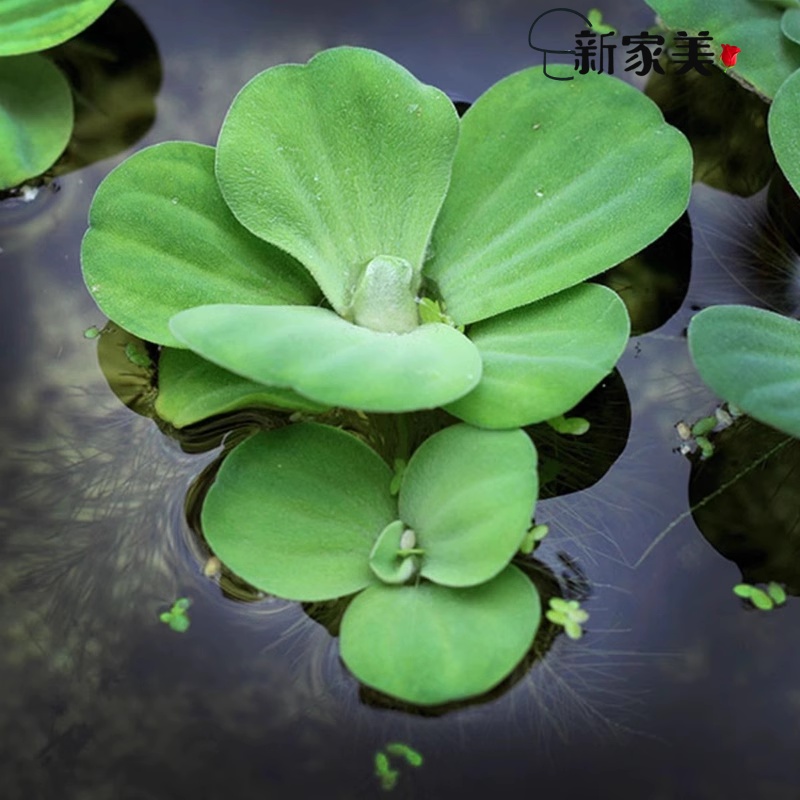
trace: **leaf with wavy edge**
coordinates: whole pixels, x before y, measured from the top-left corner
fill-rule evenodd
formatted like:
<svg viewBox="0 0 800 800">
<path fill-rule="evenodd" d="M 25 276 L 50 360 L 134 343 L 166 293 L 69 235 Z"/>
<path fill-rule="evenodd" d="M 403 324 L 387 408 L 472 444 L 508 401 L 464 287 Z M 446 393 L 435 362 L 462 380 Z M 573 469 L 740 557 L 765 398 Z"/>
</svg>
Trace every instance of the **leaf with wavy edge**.
<svg viewBox="0 0 800 800">
<path fill-rule="evenodd" d="M 320 52 L 305 65 L 290 64 L 273 67 L 255 77 L 237 94 L 224 121 L 218 140 L 216 171 L 223 195 L 239 221 L 255 234 L 289 252 L 309 269 L 337 313 L 347 315 L 353 290 L 368 262 L 380 254 L 407 260 L 418 275 L 421 268 L 430 233 L 448 185 L 458 131 L 457 115 L 445 93 L 423 84 L 397 63 L 377 52 L 359 48 L 341 47 Z"/>
<path fill-rule="evenodd" d="M 660 236 L 687 208 L 692 178 L 692 149 L 683 135 L 665 122 L 657 105 L 635 88 L 605 74 L 590 73 L 565 82 L 548 79 L 539 67 L 513 74 L 489 88 L 464 115 L 450 188 L 434 231 L 431 260 L 426 263 L 423 273 L 436 282 L 449 314 L 459 325 L 481 320 L 546 297 L 600 273 L 630 257 Z M 557 64 L 552 72 L 574 76 L 572 68 Z"/>
<path fill-rule="evenodd" d="M 630 330 L 630 321 L 624 304 L 613 291 L 603 286 L 589 283 L 577 286 L 545 299 L 473 325 L 468 333 L 481 355 L 483 370 L 482 379 L 473 391 L 445 407 L 449 412 L 474 425 L 487 428 L 515 428 L 547 420 L 564 413 L 576 405 L 612 370 L 627 344 Z"/>
<path fill-rule="evenodd" d="M 147 148 L 128 158 L 104 179 L 93 198 L 89 216 L 90 227 L 83 239 L 81 257 L 85 282 L 100 309 L 118 324 L 142 338 L 164 345 L 183 346 L 171 333 L 167 324 L 173 315 L 184 309 L 219 302 L 258 304 L 316 304 L 321 294 L 303 267 L 285 253 L 250 234 L 236 221 L 221 197 L 213 172 L 214 150 L 208 146 L 185 142 L 167 142 Z"/>
<path fill-rule="evenodd" d="M 406 334 L 378 332 L 349 323 L 327 309 L 308 306 L 257 306 L 213 305 L 189 309 L 171 318 L 170 329 L 184 345 L 215 364 L 247 378 L 272 386 L 287 387 L 319 403 L 374 412 L 400 412 L 437 407 L 461 396 L 477 385 L 481 372 L 481 361 L 476 347 L 462 334 L 445 324 L 425 324 Z"/>
</svg>

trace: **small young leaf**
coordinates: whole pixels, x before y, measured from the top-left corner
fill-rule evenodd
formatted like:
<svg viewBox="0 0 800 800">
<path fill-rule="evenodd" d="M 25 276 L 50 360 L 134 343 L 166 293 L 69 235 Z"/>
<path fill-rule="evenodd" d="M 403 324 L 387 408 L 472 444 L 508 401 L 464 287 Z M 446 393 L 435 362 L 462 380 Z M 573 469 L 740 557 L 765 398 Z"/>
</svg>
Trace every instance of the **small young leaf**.
<svg viewBox="0 0 800 800">
<path fill-rule="evenodd" d="M 403 584 L 415 573 L 418 561 L 413 555 L 409 554 L 402 555 L 405 526 L 401 520 L 395 520 L 387 525 L 379 535 L 369 555 L 369 564 L 371 569 L 380 580 L 388 584 Z"/>
<path fill-rule="evenodd" d="M 583 634 L 583 630 L 579 624 L 573 620 L 570 619 L 565 622 L 564 627 L 566 633 L 569 638 L 573 640 L 577 640 L 581 638 Z"/>
<path fill-rule="evenodd" d="M 784 589 L 778 583 L 771 581 L 767 586 L 767 592 L 770 597 L 775 603 L 777 605 L 783 605 L 786 601 L 787 597 Z"/>
<path fill-rule="evenodd" d="M 733 592 L 738 596 L 744 599 L 748 599 L 751 597 L 754 587 L 745 583 L 741 583 L 743 584 L 738 584 L 733 587 Z"/>
<path fill-rule="evenodd" d="M 767 593 L 756 587 L 754 587 L 750 597 L 751 601 L 756 608 L 763 610 L 768 610 L 772 609 L 774 605 L 773 601 Z"/>
<path fill-rule="evenodd" d="M 704 436 L 696 436 L 696 442 L 701 451 L 702 458 L 707 459 L 712 456 L 715 450 L 714 445 Z"/>
<path fill-rule="evenodd" d="M 692 436 L 704 436 L 712 431 L 716 426 L 718 421 L 715 414 L 711 416 L 706 416 L 695 422 L 691 429 Z"/>
<path fill-rule="evenodd" d="M 554 429 L 557 433 L 579 436 L 585 434 L 590 429 L 590 424 L 586 419 L 579 417 L 567 418 L 563 415 L 559 415 L 546 421 L 548 425 Z"/>
</svg>

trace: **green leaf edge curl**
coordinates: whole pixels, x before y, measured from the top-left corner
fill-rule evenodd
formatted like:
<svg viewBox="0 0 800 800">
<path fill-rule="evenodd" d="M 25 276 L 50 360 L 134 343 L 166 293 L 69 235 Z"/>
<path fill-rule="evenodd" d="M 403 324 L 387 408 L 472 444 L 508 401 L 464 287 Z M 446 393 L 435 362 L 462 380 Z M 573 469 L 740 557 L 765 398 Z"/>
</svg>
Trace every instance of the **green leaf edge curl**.
<svg viewBox="0 0 800 800">
<path fill-rule="evenodd" d="M 174 316 L 170 322 L 171 331 L 179 341 L 208 360 L 239 375 L 268 385 L 289 388 L 315 402 L 364 411 L 395 413 L 438 407 L 466 393 L 477 384 L 481 373 L 481 358 L 468 338 L 446 324 L 425 324 L 405 334 L 378 332 L 349 323 L 328 309 L 310 306 L 245 306 L 220 304 L 189 309 Z"/>
</svg>

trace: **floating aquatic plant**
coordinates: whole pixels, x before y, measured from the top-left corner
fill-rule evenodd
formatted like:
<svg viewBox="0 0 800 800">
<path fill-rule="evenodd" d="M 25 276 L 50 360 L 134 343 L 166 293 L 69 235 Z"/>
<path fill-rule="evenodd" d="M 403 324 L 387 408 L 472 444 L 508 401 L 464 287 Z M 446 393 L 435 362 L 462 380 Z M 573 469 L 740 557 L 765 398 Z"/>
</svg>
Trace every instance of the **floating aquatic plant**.
<svg viewBox="0 0 800 800">
<path fill-rule="evenodd" d="M 566 84 L 546 79 L 539 67 L 514 74 L 489 89 L 460 120 L 448 98 L 378 52 L 344 46 L 318 54 L 306 65 L 281 65 L 257 75 L 237 94 L 222 126 L 216 148 L 185 142 L 162 143 L 135 154 L 108 176 L 96 193 L 82 250 L 83 276 L 96 302 L 119 326 L 162 346 L 162 360 L 182 363 L 160 374 L 160 413 L 178 425 L 254 401 L 289 409 L 336 406 L 375 412 L 401 412 L 443 406 L 462 420 L 487 428 L 511 428 L 557 417 L 576 404 L 613 367 L 626 342 L 630 324 L 620 299 L 605 287 L 583 282 L 637 252 L 664 232 L 687 206 L 691 172 L 689 145 L 642 93 L 609 76 L 592 74 Z M 188 416 L 177 411 L 191 398 L 197 412 Z M 224 405 L 213 399 L 225 383 Z"/>
<path fill-rule="evenodd" d="M 589 613 L 581 608 L 578 600 L 566 600 L 560 597 L 552 597 L 549 602 L 549 608 L 546 612 L 546 618 L 551 622 L 563 627 L 568 637 L 574 640 L 580 639 L 583 634 L 582 624 L 589 620 Z"/>
<path fill-rule="evenodd" d="M 536 451 L 523 431 L 485 431 L 460 423 L 432 435 L 415 451 L 404 470 L 397 497 L 391 494 L 392 469 L 369 447 L 350 433 L 317 423 L 303 423 L 253 435 L 225 458 L 203 504 L 202 530 L 212 551 L 237 575 L 263 591 L 292 600 L 317 601 L 354 595 L 340 624 L 341 659 L 364 684 L 417 705 L 431 705 L 481 694 L 502 680 L 525 655 L 540 623 L 540 600 L 533 583 L 511 563 L 529 529 L 537 494 Z"/>
<path fill-rule="evenodd" d="M 169 611 L 163 612 L 159 615 L 160 621 L 168 625 L 174 631 L 181 633 L 187 631 L 190 625 L 190 620 L 187 612 L 191 602 L 189 598 L 179 598 L 173 604 Z"/>
</svg>

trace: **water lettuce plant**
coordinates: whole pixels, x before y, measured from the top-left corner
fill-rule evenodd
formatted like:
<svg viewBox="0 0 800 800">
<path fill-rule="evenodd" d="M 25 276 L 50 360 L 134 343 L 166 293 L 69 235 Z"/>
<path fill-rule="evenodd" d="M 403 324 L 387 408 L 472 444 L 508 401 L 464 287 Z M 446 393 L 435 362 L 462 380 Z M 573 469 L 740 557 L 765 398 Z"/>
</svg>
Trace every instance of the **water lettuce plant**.
<svg viewBox="0 0 800 800">
<path fill-rule="evenodd" d="M 704 309 L 692 318 L 687 332 L 691 356 L 700 375 L 715 393 L 757 420 L 795 437 L 800 437 L 800 322 L 763 309 L 734 305 L 720 305 Z"/>
<path fill-rule="evenodd" d="M 157 410 L 177 426 L 255 402 L 291 409 L 338 407 L 396 413 L 442 406 L 464 421 L 487 428 L 512 428 L 556 417 L 573 406 L 611 370 L 626 343 L 630 326 L 623 304 L 610 289 L 584 282 L 642 249 L 666 230 L 688 205 L 692 163 L 688 144 L 642 93 L 607 75 L 589 74 L 567 84 L 545 78 L 540 67 L 513 74 L 487 90 L 460 120 L 447 97 L 380 53 L 345 46 L 320 53 L 304 65 L 280 65 L 257 75 L 235 96 L 214 148 L 187 142 L 166 142 L 135 154 L 105 178 L 94 199 L 81 253 L 85 280 L 97 304 L 112 320 L 136 335 L 162 346 Z"/>
<path fill-rule="evenodd" d="M 88 26 L 111 5 L 112 0 L 0 0 L 0 134 L 0 190 L 8 189 L 42 173 L 55 162 L 68 143 L 73 127 L 74 113 L 71 89 L 63 73 L 47 59 L 35 53 L 64 42 Z"/>
<path fill-rule="evenodd" d="M 377 453 L 353 435 L 330 426 L 307 422 L 253 435 L 225 458 L 205 499 L 201 515 L 203 534 L 214 553 L 236 574 L 260 590 L 289 599 L 313 602 L 355 595 L 345 611 L 340 630 L 341 657 L 346 665 L 364 684 L 414 704 L 431 705 L 481 694 L 501 681 L 526 654 L 538 629 L 542 606 L 534 584 L 511 562 L 530 527 L 538 490 L 535 448 L 523 430 L 485 431 L 460 422 L 429 437 L 408 460 L 397 495 L 391 494 L 392 471 Z"/>
</svg>

